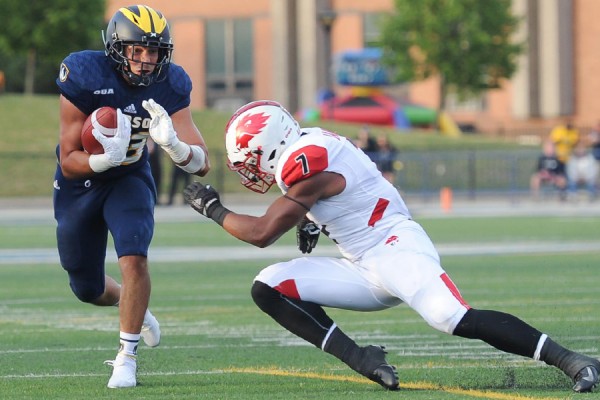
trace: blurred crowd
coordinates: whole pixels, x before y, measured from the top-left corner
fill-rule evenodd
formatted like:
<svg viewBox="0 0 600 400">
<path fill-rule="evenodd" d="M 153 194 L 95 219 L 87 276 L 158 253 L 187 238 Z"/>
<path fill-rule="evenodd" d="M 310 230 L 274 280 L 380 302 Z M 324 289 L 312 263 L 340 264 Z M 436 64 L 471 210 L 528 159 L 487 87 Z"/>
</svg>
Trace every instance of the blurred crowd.
<svg viewBox="0 0 600 400">
<path fill-rule="evenodd" d="M 381 134 L 374 138 L 369 127 L 365 125 L 359 129 L 355 143 L 355 145 L 366 153 L 377 166 L 387 180 L 393 183 L 395 179 L 397 150 L 390 142 L 387 134 Z"/>
<path fill-rule="evenodd" d="M 589 201 L 595 201 L 598 195 L 600 164 L 600 122 L 586 134 L 582 134 L 578 128 L 574 126 L 571 120 L 566 120 L 551 131 L 548 137 L 542 142 L 542 152 L 539 157 L 536 168 L 531 177 L 530 184 L 531 192 L 534 199 L 540 199 L 542 189 L 549 188 L 557 191 L 560 199 L 564 201 L 575 201 L 586 195 Z"/>
</svg>

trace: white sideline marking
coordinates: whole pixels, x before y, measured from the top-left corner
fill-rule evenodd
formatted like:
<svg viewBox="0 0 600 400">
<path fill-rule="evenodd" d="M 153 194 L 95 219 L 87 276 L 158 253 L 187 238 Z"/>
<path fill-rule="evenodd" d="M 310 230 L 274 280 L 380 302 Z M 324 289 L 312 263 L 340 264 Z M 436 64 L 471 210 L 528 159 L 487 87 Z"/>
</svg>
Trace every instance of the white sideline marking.
<svg viewBox="0 0 600 400">
<path fill-rule="evenodd" d="M 274 246 L 262 249 L 249 246 L 216 247 L 151 247 L 149 251 L 149 258 L 154 262 L 192 262 L 240 260 L 288 259 L 303 256 L 295 246 Z M 600 241 L 586 241 L 582 242 L 536 242 L 514 243 L 449 243 L 435 245 L 441 256 L 455 256 L 513 254 L 526 254 L 543 253 L 548 254 L 578 252 L 597 252 L 600 247 Z M 59 264 L 57 248 L 33 248 L 31 249 L 0 249 L 0 264 Z M 331 245 L 323 245 L 316 248 L 310 256 L 324 256 L 341 257 L 337 248 Z M 114 250 L 109 248 L 107 252 L 107 260 L 116 262 L 117 258 Z"/>
</svg>

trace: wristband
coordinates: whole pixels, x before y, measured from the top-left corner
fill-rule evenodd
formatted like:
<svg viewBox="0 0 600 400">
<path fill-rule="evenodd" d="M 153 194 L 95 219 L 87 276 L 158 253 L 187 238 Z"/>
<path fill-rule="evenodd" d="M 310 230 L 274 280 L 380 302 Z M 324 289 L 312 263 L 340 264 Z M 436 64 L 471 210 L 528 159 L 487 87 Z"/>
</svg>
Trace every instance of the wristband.
<svg viewBox="0 0 600 400">
<path fill-rule="evenodd" d="M 191 153 L 191 160 L 185 165 L 176 165 L 184 171 L 193 174 L 201 170 L 205 167 L 206 155 L 203 149 L 196 145 L 189 145 Z"/>
<path fill-rule="evenodd" d="M 106 154 L 94 154 L 89 157 L 88 161 L 91 169 L 96 173 L 100 173 L 105 171 L 111 168 L 116 166 L 108 157 Z"/>
<path fill-rule="evenodd" d="M 223 221 L 227 214 L 231 213 L 232 212 L 221 204 L 219 204 L 215 206 L 213 210 L 211 210 L 208 216 L 221 226 L 223 226 Z"/>
<path fill-rule="evenodd" d="M 185 143 L 180 141 L 176 138 L 174 139 L 178 141 L 174 144 L 162 146 L 164 150 L 168 153 L 172 160 L 177 164 L 185 162 L 188 158 L 190 154 L 191 150 L 190 146 Z"/>
</svg>

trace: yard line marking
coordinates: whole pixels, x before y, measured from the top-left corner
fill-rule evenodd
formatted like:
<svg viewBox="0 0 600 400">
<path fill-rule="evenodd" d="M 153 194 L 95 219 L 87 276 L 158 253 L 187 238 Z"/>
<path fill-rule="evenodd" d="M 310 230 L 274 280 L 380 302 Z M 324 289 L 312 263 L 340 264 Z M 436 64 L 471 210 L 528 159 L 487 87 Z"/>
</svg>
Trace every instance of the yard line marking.
<svg viewBox="0 0 600 400">
<path fill-rule="evenodd" d="M 526 396 L 515 394 L 508 394 L 483 390 L 465 389 L 444 386 L 426 382 L 407 382 L 399 384 L 401 389 L 437 391 L 441 391 L 470 397 L 491 399 L 496 400 L 561 400 L 557 398 L 543 397 L 545 398 Z M 250 368 L 230 368 L 223 371 L 228 372 L 252 374 L 295 377 L 336 381 L 360 383 L 377 384 L 376 383 L 363 377 L 355 376 L 348 376 L 325 374 L 310 372 L 288 371 L 275 368 L 260 368 L 256 369 Z"/>
</svg>

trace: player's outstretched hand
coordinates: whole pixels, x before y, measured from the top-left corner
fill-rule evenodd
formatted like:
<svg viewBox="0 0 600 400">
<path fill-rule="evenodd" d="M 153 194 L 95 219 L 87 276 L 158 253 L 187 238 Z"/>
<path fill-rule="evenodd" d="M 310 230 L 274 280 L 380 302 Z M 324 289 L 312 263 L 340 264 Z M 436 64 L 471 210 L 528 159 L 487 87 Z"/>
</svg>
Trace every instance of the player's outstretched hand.
<svg viewBox="0 0 600 400">
<path fill-rule="evenodd" d="M 316 247 L 320 234 L 320 230 L 318 226 L 307 218 L 304 218 L 297 226 L 296 234 L 297 238 L 297 244 L 300 251 L 304 254 L 311 253 L 312 249 Z"/>
<path fill-rule="evenodd" d="M 212 186 L 203 184 L 199 182 L 193 182 L 186 187 L 184 191 L 184 199 L 194 210 L 207 217 L 212 219 L 220 225 L 222 226 L 225 216 L 231 212 L 221 204 L 219 194 Z"/>
<path fill-rule="evenodd" d="M 192 150 L 190 146 L 184 142 L 180 141 L 174 128 L 171 117 L 163 107 L 152 99 L 142 101 L 142 105 L 148 112 L 152 118 L 149 127 L 149 133 L 154 142 L 161 146 L 169 155 L 174 162 L 179 165 L 185 162 L 189 162 L 189 157 Z M 187 170 L 185 172 L 191 172 Z"/>
<path fill-rule="evenodd" d="M 117 129 L 114 136 L 106 136 L 95 128 L 91 131 L 96 140 L 104 147 L 104 154 L 107 162 L 114 166 L 118 166 L 125 160 L 130 141 L 131 131 L 131 125 L 129 119 L 122 113 L 120 109 L 117 109 Z"/>
<path fill-rule="evenodd" d="M 171 118 L 163 107 L 152 99 L 142 101 L 142 106 L 148 111 L 152 119 L 151 120 L 149 128 L 149 132 L 154 142 L 164 147 L 174 147 L 179 141 L 179 140 L 173 126 Z"/>
</svg>

